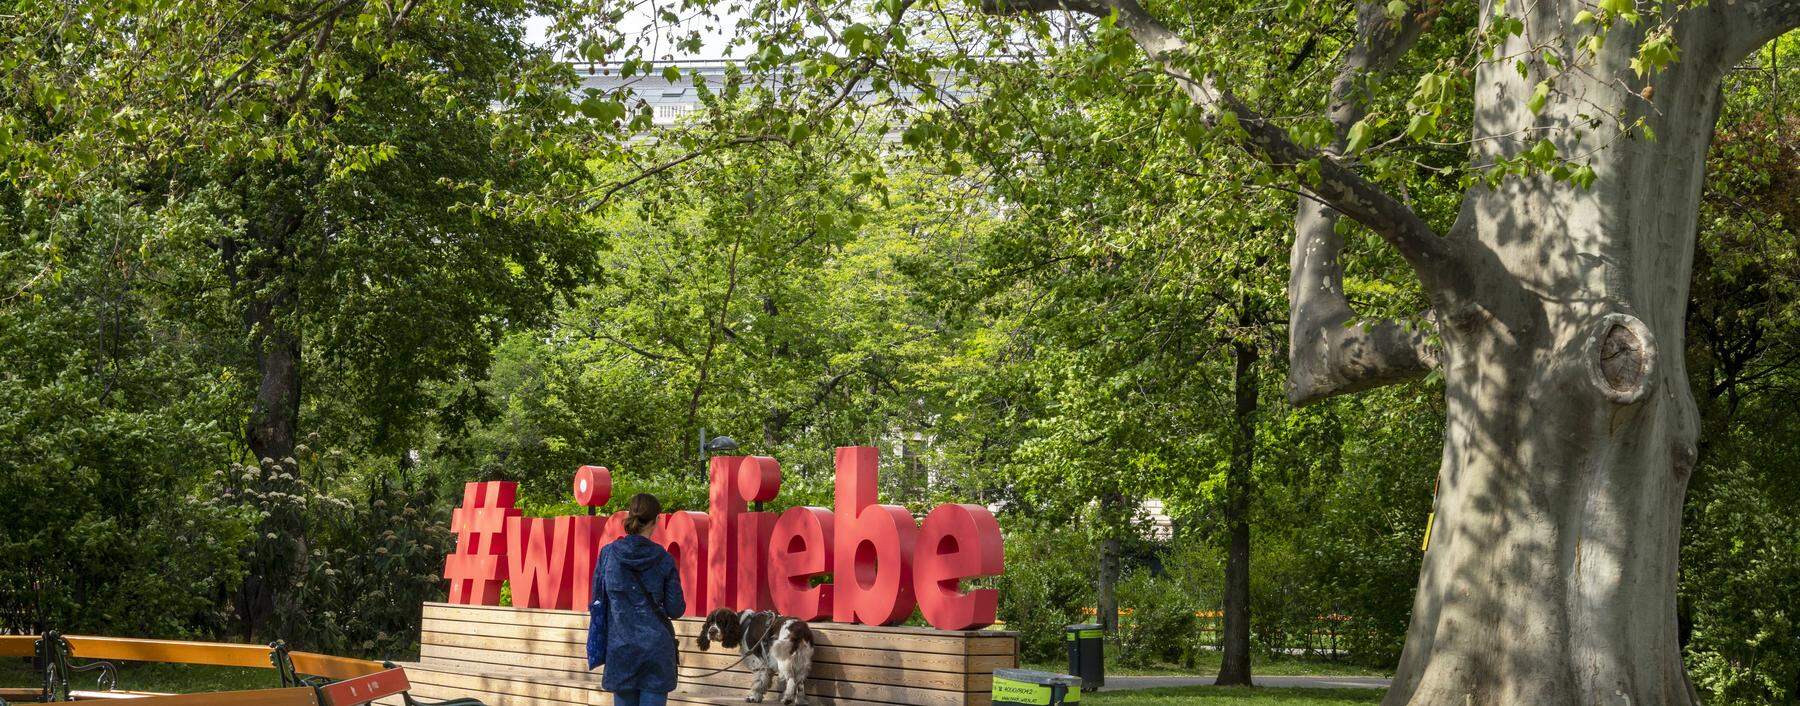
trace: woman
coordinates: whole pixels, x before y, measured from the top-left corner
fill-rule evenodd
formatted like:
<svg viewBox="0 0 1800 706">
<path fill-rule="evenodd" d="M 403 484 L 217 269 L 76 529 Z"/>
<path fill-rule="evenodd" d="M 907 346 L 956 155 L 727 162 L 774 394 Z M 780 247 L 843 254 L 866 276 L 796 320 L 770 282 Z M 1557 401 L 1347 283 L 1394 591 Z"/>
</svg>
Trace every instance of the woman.
<svg viewBox="0 0 1800 706">
<path fill-rule="evenodd" d="M 601 688 L 614 694 L 614 706 L 663 706 L 676 684 L 676 644 L 670 619 L 685 612 L 685 603 L 675 563 L 669 552 L 652 540 L 661 506 L 656 496 L 640 493 L 629 500 L 624 528 L 628 534 L 603 548 L 594 573 L 588 647 L 590 669 L 605 664 Z"/>
</svg>

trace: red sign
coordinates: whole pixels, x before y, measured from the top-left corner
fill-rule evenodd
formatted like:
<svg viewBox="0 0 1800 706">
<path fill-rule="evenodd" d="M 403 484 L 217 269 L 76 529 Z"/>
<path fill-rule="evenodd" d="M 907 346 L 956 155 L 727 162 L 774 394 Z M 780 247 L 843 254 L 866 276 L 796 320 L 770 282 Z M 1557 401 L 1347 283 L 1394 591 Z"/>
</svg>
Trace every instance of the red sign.
<svg viewBox="0 0 1800 706">
<path fill-rule="evenodd" d="M 935 508 L 919 525 L 904 507 L 877 503 L 879 455 L 873 447 L 842 447 L 837 450 L 835 508 L 793 507 L 782 513 L 750 512 L 747 505 L 775 499 L 781 483 L 780 465 L 770 457 L 714 457 L 710 466 L 709 512 L 677 511 L 664 514 L 655 537 L 676 559 L 690 616 L 703 616 L 715 608 L 772 609 L 799 619 L 884 625 L 903 622 L 917 609 L 934 628 L 956 630 L 983 627 L 995 621 L 997 590 L 961 590 L 963 580 L 1000 575 L 1005 564 L 998 522 L 986 508 L 966 503 Z M 600 548 L 623 535 L 623 511 L 609 518 L 581 516 L 525 519 L 514 506 L 517 485 L 509 482 L 469 483 L 452 525 L 459 537 L 456 552 L 447 557 L 444 576 L 451 580 L 450 603 L 498 605 L 500 581 L 511 580 L 513 605 L 524 608 L 574 609 L 591 602 L 591 575 Z M 585 465 L 576 474 L 573 491 L 582 506 L 600 506 L 611 497 L 610 471 Z"/>
<path fill-rule="evenodd" d="M 401 668 L 394 668 L 364 676 L 332 683 L 318 689 L 326 706 L 355 706 L 367 703 L 379 698 L 408 691 L 410 687 L 408 680 Z"/>
</svg>

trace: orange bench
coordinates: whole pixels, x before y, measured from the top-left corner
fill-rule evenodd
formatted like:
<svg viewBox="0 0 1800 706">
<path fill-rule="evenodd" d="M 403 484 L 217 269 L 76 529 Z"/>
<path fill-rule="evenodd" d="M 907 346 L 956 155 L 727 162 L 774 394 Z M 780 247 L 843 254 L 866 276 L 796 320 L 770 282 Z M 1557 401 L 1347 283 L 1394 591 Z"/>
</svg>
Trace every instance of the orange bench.
<svg viewBox="0 0 1800 706">
<path fill-rule="evenodd" d="M 85 636 L 64 636 L 51 631 L 41 636 L 0 636 L 0 657 L 36 657 L 45 667 L 45 685 L 38 689 L 0 689 L 0 706 L 12 701 L 47 701 L 132 699 L 135 704 L 182 706 L 242 705 L 264 706 L 359 706 L 380 698 L 398 696 L 409 706 L 481 706 L 481 702 L 465 698 L 427 704 L 412 698 L 405 670 L 389 663 L 288 650 L 281 641 L 266 647 L 239 644 Z M 281 688 L 196 694 L 160 694 L 117 690 L 117 673 L 113 661 L 158 662 L 277 670 Z M 99 691 L 70 690 L 68 680 L 71 672 L 101 671 Z M 71 664 L 71 658 L 93 661 L 79 665 Z"/>
</svg>

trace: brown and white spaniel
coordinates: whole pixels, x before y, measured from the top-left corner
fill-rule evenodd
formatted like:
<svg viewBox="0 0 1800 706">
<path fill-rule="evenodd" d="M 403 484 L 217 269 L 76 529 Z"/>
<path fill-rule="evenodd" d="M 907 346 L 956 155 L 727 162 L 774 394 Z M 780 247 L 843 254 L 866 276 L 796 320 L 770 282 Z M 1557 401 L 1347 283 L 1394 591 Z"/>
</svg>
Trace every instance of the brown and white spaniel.
<svg viewBox="0 0 1800 706">
<path fill-rule="evenodd" d="M 699 649 L 708 650 L 714 641 L 728 648 L 737 648 L 744 657 L 743 664 L 753 672 L 755 680 L 750 694 L 744 700 L 748 702 L 761 702 L 775 680 L 780 680 L 777 690 L 782 693 L 782 703 L 791 706 L 802 706 L 806 703 L 805 688 L 814 652 L 814 637 L 807 622 L 782 616 L 772 611 L 749 611 L 735 612 L 727 608 L 718 608 L 710 614 L 703 625 L 698 638 Z"/>
</svg>

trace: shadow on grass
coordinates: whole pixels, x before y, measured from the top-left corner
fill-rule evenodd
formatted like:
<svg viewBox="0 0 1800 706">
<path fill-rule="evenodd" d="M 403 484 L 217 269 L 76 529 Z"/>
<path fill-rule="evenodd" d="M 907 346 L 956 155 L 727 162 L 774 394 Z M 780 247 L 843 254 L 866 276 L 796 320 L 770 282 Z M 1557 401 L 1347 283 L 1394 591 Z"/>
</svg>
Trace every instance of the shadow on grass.
<svg viewBox="0 0 1800 706">
<path fill-rule="evenodd" d="M 1345 661 L 1300 657 L 1272 657 L 1258 654 L 1252 657 L 1252 675 L 1257 676 L 1365 676 L 1386 678 L 1392 676 L 1392 670 L 1364 666 Z M 1111 659 L 1107 659 L 1106 674 L 1110 676 L 1195 676 L 1216 674 L 1221 660 L 1217 653 L 1203 653 L 1194 665 L 1187 667 L 1169 664 L 1144 667 L 1125 667 Z M 1067 672 L 1067 661 L 1027 663 L 1026 668 L 1057 673 Z"/>
<path fill-rule="evenodd" d="M 1201 686 L 1106 692 L 1083 695 L 1082 702 L 1088 706 L 1207 706 L 1231 704 L 1262 704 L 1286 706 L 1337 706 L 1378 703 L 1384 694 L 1384 689 L 1335 689 L 1248 687 L 1223 687 Z"/>
</svg>

